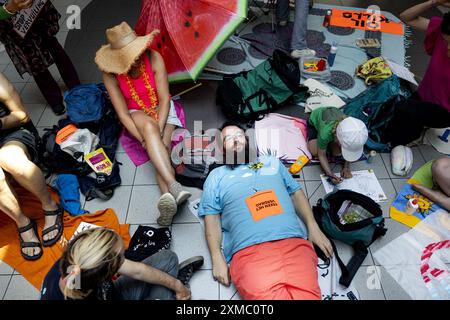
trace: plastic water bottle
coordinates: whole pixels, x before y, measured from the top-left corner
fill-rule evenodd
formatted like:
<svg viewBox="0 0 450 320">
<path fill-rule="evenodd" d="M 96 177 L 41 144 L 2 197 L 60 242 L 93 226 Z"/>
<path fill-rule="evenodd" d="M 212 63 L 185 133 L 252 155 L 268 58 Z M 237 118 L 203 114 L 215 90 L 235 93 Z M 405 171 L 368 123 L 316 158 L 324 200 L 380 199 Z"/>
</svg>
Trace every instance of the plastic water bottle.
<svg viewBox="0 0 450 320">
<path fill-rule="evenodd" d="M 332 44 L 328 58 L 328 64 L 330 67 L 333 66 L 335 59 L 338 48 L 338 46 L 336 42 L 332 42 L 334 43 Z"/>
</svg>

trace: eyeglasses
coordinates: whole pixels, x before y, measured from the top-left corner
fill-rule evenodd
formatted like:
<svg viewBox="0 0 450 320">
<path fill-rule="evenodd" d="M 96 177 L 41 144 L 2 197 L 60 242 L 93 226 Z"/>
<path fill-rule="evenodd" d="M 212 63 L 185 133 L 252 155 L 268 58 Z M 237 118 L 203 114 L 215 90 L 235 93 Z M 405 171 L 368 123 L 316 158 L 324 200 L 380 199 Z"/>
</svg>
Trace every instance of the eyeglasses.
<svg viewBox="0 0 450 320">
<path fill-rule="evenodd" d="M 245 134 L 241 133 L 235 133 L 237 134 L 233 134 L 224 136 L 224 141 L 227 142 L 237 139 L 240 139 L 245 137 Z"/>
</svg>

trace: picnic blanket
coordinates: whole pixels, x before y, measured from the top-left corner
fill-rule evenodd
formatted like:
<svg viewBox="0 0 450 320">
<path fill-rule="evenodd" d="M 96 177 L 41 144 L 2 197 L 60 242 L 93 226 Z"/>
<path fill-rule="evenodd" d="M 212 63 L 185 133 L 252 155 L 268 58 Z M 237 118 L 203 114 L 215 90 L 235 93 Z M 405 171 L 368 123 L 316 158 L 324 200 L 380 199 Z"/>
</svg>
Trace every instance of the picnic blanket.
<svg viewBox="0 0 450 320">
<path fill-rule="evenodd" d="M 407 43 L 406 36 L 339 27 L 323 27 L 323 22 L 327 9 L 365 10 L 360 8 L 315 4 L 309 13 L 307 39 L 308 47 L 315 50 L 320 57 L 327 57 L 333 42 L 338 42 L 338 50 L 334 65 L 331 69 L 333 79 L 327 83 L 335 93 L 344 98 L 350 99 L 355 97 L 367 88 L 363 80 L 356 78 L 354 74 L 356 67 L 371 58 L 381 55 L 401 65 L 406 65 L 405 56 Z M 206 69 L 226 74 L 235 73 L 252 69 L 272 55 L 274 48 L 290 51 L 290 40 L 292 32 L 293 22 L 289 23 L 287 27 L 274 26 L 275 33 L 272 29 L 272 12 L 264 16 L 259 8 L 259 16 L 252 22 L 242 25 L 238 32 L 238 36 L 232 36 L 222 47 L 212 59 Z M 368 37 L 380 39 L 381 48 L 365 50 L 356 47 L 355 40 Z M 382 11 L 385 16 L 395 22 L 401 21 L 391 13 Z M 293 21 L 293 12 L 291 12 L 291 21 Z M 258 9 L 255 9 L 255 14 L 258 15 Z"/>
<path fill-rule="evenodd" d="M 73 235 L 81 222 L 85 222 L 114 230 L 119 233 L 124 241 L 127 248 L 130 240 L 129 229 L 129 225 L 120 225 L 115 212 L 111 209 L 105 209 L 92 214 L 87 214 L 79 216 L 72 216 L 66 212 L 64 215 L 64 231 L 60 241 L 52 247 L 43 248 L 44 252 L 43 256 L 39 259 L 35 261 L 28 261 L 23 258 L 20 252 L 20 246 L 16 224 L 5 214 L 0 211 L 0 259 L 16 270 L 28 281 L 39 290 L 46 275 L 53 265 L 61 256 L 63 252 L 63 246 Z M 25 215 L 36 221 L 37 226 L 40 237 L 42 240 L 41 234 L 44 224 L 44 218 L 41 203 L 36 197 L 21 187 L 15 187 L 21 207 Z M 55 201 L 58 201 L 57 194 L 50 190 Z"/>
<path fill-rule="evenodd" d="M 390 217 L 395 220 L 412 228 L 427 217 L 439 211 L 445 211 L 442 207 L 427 198 L 412 188 L 412 184 L 420 184 L 428 188 L 433 188 L 433 182 L 430 175 L 425 174 L 427 170 L 431 171 L 432 160 L 416 171 L 412 178 L 407 181 L 397 196 L 397 197 L 391 205 L 390 210 Z M 413 215 L 409 215 L 404 211 L 407 203 L 411 198 L 416 198 L 418 201 L 419 209 Z"/>
</svg>

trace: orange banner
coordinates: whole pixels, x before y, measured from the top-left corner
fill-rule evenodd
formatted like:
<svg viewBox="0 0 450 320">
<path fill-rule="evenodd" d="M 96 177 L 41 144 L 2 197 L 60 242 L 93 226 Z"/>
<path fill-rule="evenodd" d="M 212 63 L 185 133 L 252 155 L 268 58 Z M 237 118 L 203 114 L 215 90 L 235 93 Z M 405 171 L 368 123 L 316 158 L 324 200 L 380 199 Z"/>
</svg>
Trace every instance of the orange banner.
<svg viewBox="0 0 450 320">
<path fill-rule="evenodd" d="M 400 35 L 404 35 L 404 29 L 402 23 L 395 22 L 390 20 L 381 14 L 375 14 L 364 11 L 333 9 L 330 21 L 330 25 L 335 26 L 342 27 L 346 27 L 360 29 L 365 30 L 376 31 Z"/>
</svg>

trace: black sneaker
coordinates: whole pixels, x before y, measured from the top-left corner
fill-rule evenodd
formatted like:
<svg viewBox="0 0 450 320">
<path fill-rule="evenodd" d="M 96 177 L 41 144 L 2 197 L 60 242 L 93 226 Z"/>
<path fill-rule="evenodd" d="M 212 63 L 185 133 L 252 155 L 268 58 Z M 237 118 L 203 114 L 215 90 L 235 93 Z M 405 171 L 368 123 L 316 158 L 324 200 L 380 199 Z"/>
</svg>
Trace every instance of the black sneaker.
<svg viewBox="0 0 450 320">
<path fill-rule="evenodd" d="M 177 279 L 178 279 L 186 286 L 187 286 L 193 274 L 198 270 L 199 270 L 204 263 L 204 258 L 201 256 L 195 256 L 193 257 L 188 259 L 179 264 L 179 270 Z"/>
<path fill-rule="evenodd" d="M 60 116 L 64 114 L 66 110 L 65 106 L 63 105 L 65 104 L 59 104 L 51 106 L 52 109 L 54 113 L 58 116 Z"/>
</svg>

